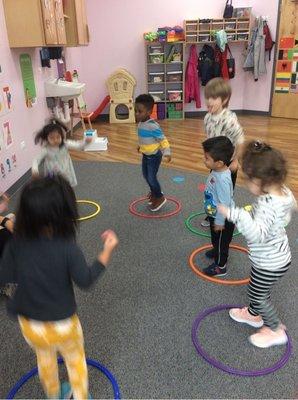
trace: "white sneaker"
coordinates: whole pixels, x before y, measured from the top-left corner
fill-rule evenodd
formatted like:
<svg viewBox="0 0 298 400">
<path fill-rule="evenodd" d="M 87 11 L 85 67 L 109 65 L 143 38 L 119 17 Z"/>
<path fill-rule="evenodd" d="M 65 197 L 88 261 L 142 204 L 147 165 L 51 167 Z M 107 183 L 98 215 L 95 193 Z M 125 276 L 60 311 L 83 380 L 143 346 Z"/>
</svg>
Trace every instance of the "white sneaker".
<svg viewBox="0 0 298 400">
<path fill-rule="evenodd" d="M 288 342 L 288 338 L 285 331 L 281 325 L 276 331 L 271 330 L 269 327 L 264 327 L 254 334 L 249 337 L 249 341 L 255 346 L 261 348 L 268 348 L 272 346 L 279 345 L 283 345 L 287 343 Z"/>
<path fill-rule="evenodd" d="M 201 222 L 201 226 L 204 227 L 210 227 L 210 223 L 209 220 L 205 219 L 202 221 Z"/>
<path fill-rule="evenodd" d="M 236 308 L 230 309 L 229 314 L 232 319 L 237 322 L 244 323 L 256 328 L 259 328 L 263 326 L 263 319 L 259 316 L 254 316 L 249 313 L 247 307 L 242 307 L 244 308 Z"/>
</svg>

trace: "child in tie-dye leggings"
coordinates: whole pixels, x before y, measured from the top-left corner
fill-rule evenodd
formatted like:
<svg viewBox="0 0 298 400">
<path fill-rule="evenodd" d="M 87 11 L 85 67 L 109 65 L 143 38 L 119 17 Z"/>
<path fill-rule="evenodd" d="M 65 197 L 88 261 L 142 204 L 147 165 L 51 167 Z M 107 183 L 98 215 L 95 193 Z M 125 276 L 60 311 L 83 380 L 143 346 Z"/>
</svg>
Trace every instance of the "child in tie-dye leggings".
<svg viewBox="0 0 298 400">
<path fill-rule="evenodd" d="M 75 242 L 76 224 L 78 217 L 75 195 L 69 183 L 62 177 L 57 176 L 36 179 L 26 185 L 22 192 L 17 212 L 14 237 L 7 245 L 0 263 L 0 286 L 10 282 L 17 282 L 17 288 L 12 299 L 9 300 L 8 307 L 9 311 L 17 316 L 24 338 L 36 353 L 40 380 L 48 398 L 65 398 L 88 399 L 88 379 L 82 328 L 76 310 L 73 283 L 82 288 L 88 288 L 105 269 L 118 242 L 117 237 L 113 231 L 105 231 L 101 236 L 104 243 L 103 249 L 91 266 L 87 266 L 83 253 Z M 69 383 L 60 384 L 58 375 L 57 352 L 63 356 L 68 371 Z"/>
</svg>

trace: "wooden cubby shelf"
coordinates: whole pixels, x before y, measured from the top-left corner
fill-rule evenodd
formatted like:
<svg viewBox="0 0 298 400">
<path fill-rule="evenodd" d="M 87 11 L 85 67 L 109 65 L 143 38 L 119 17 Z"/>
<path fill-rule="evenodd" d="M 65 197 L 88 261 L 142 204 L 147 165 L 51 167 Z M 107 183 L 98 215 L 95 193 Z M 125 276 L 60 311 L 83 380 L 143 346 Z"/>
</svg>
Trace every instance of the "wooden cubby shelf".
<svg viewBox="0 0 298 400">
<path fill-rule="evenodd" d="M 251 18 L 247 17 L 248 18 L 233 18 L 225 19 L 221 18 L 217 19 L 208 19 L 186 20 L 184 21 L 185 39 L 186 43 L 215 43 L 214 36 L 215 31 L 224 29 L 226 31 L 228 40 L 230 42 L 239 43 L 248 42 L 251 26 Z"/>
</svg>

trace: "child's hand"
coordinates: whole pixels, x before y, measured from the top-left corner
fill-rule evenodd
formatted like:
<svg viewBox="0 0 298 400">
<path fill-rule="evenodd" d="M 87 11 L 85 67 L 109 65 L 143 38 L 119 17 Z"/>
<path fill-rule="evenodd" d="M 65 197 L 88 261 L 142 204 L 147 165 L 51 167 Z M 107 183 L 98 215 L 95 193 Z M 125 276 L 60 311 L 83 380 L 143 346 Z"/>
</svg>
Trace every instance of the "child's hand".
<svg viewBox="0 0 298 400">
<path fill-rule="evenodd" d="M 9 199 L 7 195 L 6 194 L 2 194 L 4 195 L 0 196 L 0 213 L 2 213 L 6 211 L 8 207 Z"/>
<path fill-rule="evenodd" d="M 226 219 L 229 213 L 230 209 L 224 205 L 220 204 L 218 205 L 217 206 L 217 211 L 221 214 L 222 214 Z"/>
<path fill-rule="evenodd" d="M 98 261 L 104 265 L 105 266 L 107 266 L 110 260 L 113 251 L 118 244 L 118 238 L 114 231 L 110 230 L 105 230 L 101 235 L 101 239 L 103 240 L 104 244 L 104 248 L 102 252 L 98 255 Z"/>
<path fill-rule="evenodd" d="M 171 155 L 165 155 L 164 158 L 166 162 L 171 162 Z"/>
<path fill-rule="evenodd" d="M 92 137 L 86 137 L 85 139 L 85 143 L 91 143 L 93 139 Z"/>
<path fill-rule="evenodd" d="M 225 226 L 224 228 L 224 225 L 214 225 L 214 228 L 213 228 L 215 232 L 221 231 L 224 230 Z"/>
<path fill-rule="evenodd" d="M 109 251 L 113 251 L 114 249 L 118 244 L 119 243 L 118 238 L 114 231 L 110 230 L 106 230 L 106 231 L 102 233 L 101 237 L 104 243 L 104 249 Z"/>
</svg>

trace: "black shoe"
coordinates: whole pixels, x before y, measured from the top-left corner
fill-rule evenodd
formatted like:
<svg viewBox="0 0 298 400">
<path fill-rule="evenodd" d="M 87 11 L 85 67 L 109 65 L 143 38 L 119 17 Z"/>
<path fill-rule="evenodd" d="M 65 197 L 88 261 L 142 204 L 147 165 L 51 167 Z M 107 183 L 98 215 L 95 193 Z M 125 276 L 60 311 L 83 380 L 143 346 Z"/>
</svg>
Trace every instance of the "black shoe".
<svg viewBox="0 0 298 400">
<path fill-rule="evenodd" d="M 209 259 L 214 259 L 215 257 L 215 253 L 214 248 L 211 249 L 205 252 L 205 256 Z"/>
<path fill-rule="evenodd" d="M 206 275 L 211 276 L 225 276 L 227 272 L 226 265 L 224 267 L 220 267 L 214 263 L 210 264 L 212 265 L 207 266 L 209 267 L 203 269 L 203 271 Z"/>
</svg>

